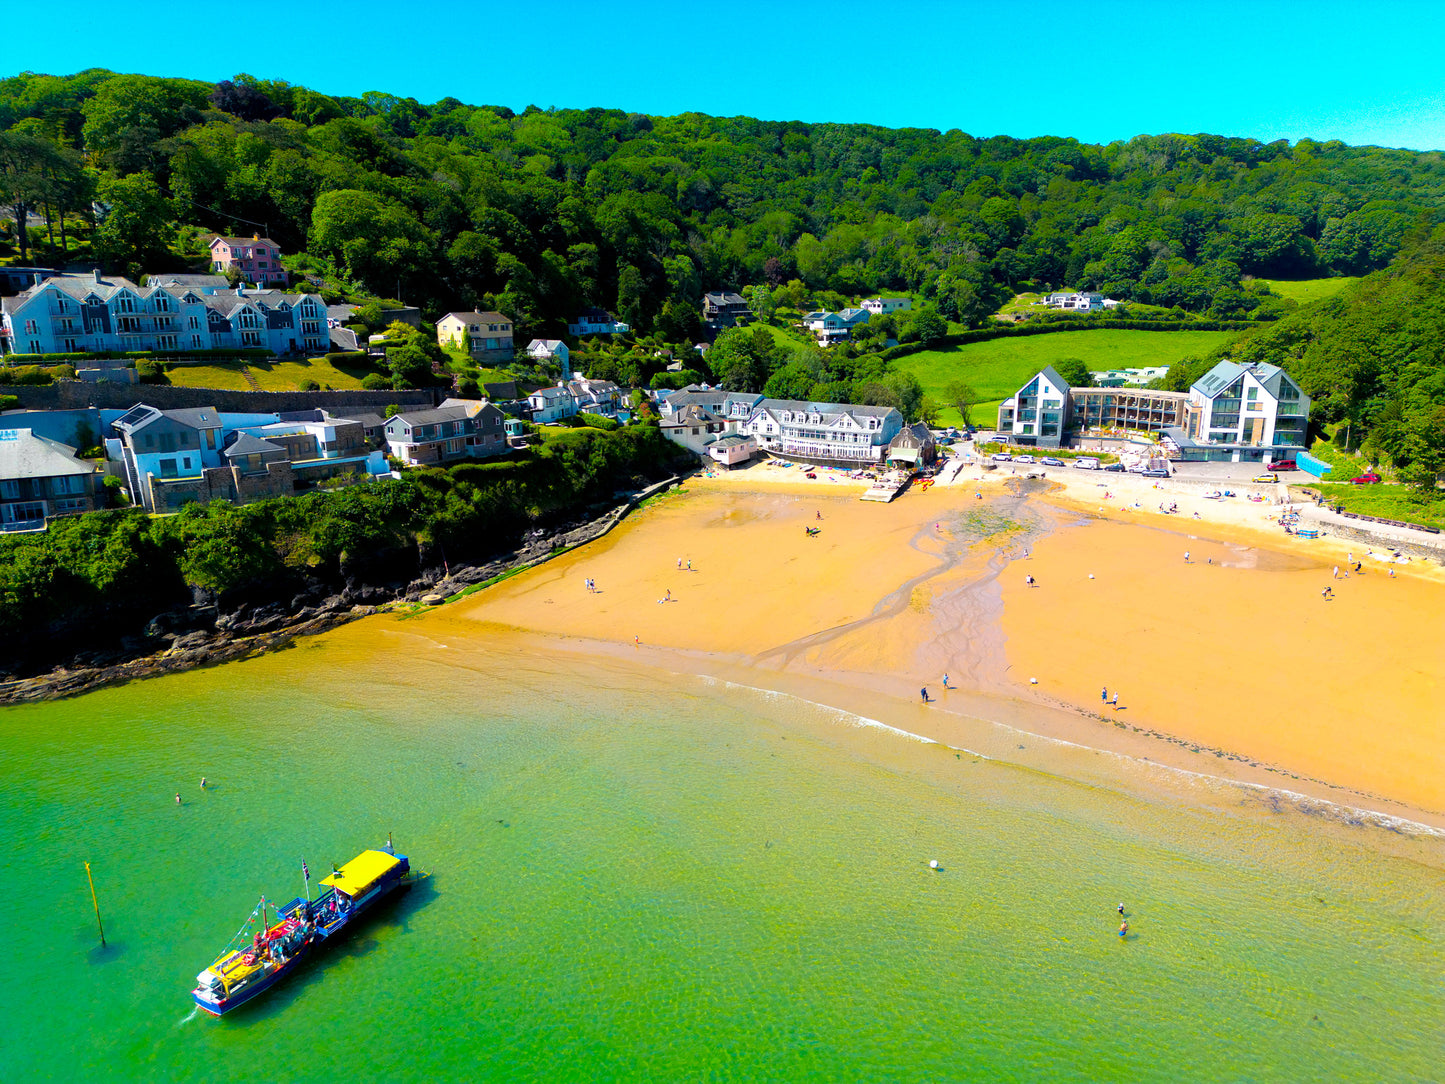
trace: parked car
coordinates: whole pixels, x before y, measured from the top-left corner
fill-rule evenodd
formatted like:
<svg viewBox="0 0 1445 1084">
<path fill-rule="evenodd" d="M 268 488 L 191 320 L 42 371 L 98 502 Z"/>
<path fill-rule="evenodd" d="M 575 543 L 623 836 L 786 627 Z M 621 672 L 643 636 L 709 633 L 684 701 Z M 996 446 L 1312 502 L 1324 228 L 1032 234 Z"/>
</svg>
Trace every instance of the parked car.
<svg viewBox="0 0 1445 1084">
<path fill-rule="evenodd" d="M 1053 457 L 1044 457 L 1039 460 L 1041 464 L 1052 466 L 1066 466 L 1063 460 Z"/>
<path fill-rule="evenodd" d="M 1262 474 L 1256 476 L 1251 479 L 1252 482 L 1261 484 L 1278 482 L 1277 476 L 1270 474 Z"/>
<path fill-rule="evenodd" d="M 1034 456 L 1026 454 L 1014 456 L 1014 461 L 1022 463 L 1033 463 L 1036 461 Z"/>
<path fill-rule="evenodd" d="M 1125 471 L 1125 466 L 1121 463 L 1113 463 L 1102 466 L 1102 470 L 1109 472 L 1121 473 Z"/>
<path fill-rule="evenodd" d="M 1373 472 L 1368 472 L 1360 476 L 1351 479 L 1352 484 L 1367 484 L 1380 483 L 1382 480 L 1378 474 Z"/>
<path fill-rule="evenodd" d="M 1166 469 L 1152 468 L 1142 472 L 1144 477 L 1161 478 L 1166 478 L 1170 477 L 1170 472 Z"/>
<path fill-rule="evenodd" d="M 1272 472 L 1285 471 L 1293 471 L 1298 469 L 1296 460 L 1292 459 L 1284 459 L 1271 462 L 1268 464 L 1266 469 Z"/>
<path fill-rule="evenodd" d="M 1098 459 L 1083 457 L 1079 457 L 1074 460 L 1073 467 L 1080 469 L 1097 469 L 1099 465 Z"/>
<path fill-rule="evenodd" d="M 992 459 L 996 461 L 1009 461 L 1013 459 L 1013 457 L 1010 453 L 1004 452 L 1000 452 L 992 455 Z"/>
</svg>

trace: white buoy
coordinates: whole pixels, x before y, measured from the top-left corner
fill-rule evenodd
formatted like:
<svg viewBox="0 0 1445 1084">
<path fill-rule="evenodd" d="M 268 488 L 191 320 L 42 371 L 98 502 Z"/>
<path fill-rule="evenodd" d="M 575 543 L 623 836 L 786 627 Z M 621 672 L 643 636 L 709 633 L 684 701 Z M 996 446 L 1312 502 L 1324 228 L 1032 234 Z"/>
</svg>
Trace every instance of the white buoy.
<svg viewBox="0 0 1445 1084">
<path fill-rule="evenodd" d="M 939 863 L 937 859 L 932 859 L 929 864 L 931 869 L 937 870 L 939 867 Z"/>
<path fill-rule="evenodd" d="M 1038 684 L 1038 679 L 1035 677 L 1031 677 L 1030 683 L 1035 685 Z"/>
</svg>

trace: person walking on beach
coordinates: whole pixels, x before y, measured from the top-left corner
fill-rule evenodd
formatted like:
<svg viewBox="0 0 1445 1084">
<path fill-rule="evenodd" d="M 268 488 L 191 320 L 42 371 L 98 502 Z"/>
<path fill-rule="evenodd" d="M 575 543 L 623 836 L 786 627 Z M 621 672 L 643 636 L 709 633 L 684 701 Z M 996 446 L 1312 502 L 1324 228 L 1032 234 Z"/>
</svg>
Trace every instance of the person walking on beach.
<svg viewBox="0 0 1445 1084">
<path fill-rule="evenodd" d="M 926 687 L 921 688 L 921 701 L 925 704 L 929 702 L 929 696 Z"/>
<path fill-rule="evenodd" d="M 945 689 L 950 689 L 948 674 L 944 673 L 942 680 L 942 684 Z"/>
<path fill-rule="evenodd" d="M 1190 563 L 1191 555 L 1189 551 L 1185 551 L 1184 555 L 1184 559 L 1185 563 Z"/>
<path fill-rule="evenodd" d="M 1101 691 L 1101 702 L 1107 703 L 1108 699 L 1108 692 L 1107 687 L 1103 687 Z"/>
<path fill-rule="evenodd" d="M 679 557 L 677 560 L 677 569 L 681 570 L 683 566 L 683 558 Z"/>
<path fill-rule="evenodd" d="M 1032 587 L 1036 586 L 1036 581 L 1032 574 L 1028 574 L 1026 577 L 1026 587 Z"/>
<path fill-rule="evenodd" d="M 1114 711 L 1118 710 L 1119 695 L 1116 690 L 1112 697 L 1111 705 Z"/>
<path fill-rule="evenodd" d="M 1340 579 L 1339 566 L 1334 566 L 1333 571 L 1333 579 Z"/>
</svg>

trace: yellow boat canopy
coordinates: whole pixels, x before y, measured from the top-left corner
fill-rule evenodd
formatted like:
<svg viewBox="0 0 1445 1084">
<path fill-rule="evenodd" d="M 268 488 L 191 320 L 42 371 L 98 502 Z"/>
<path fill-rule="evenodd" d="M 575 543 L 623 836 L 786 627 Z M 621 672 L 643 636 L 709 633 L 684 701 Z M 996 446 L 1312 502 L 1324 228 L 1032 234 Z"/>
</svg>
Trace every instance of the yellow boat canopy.
<svg viewBox="0 0 1445 1084">
<path fill-rule="evenodd" d="M 352 897 L 361 895 L 385 875 L 399 865 L 399 859 L 393 855 L 379 850 L 367 850 L 321 881 L 322 885 L 331 886 Z"/>
</svg>

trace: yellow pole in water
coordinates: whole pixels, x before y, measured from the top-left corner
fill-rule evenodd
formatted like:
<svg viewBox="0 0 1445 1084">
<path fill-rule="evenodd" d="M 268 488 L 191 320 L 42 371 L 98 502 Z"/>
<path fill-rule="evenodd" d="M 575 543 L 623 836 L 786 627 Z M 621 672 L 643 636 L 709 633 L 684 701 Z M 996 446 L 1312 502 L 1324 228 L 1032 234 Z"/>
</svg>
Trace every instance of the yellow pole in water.
<svg viewBox="0 0 1445 1084">
<path fill-rule="evenodd" d="M 86 860 L 85 865 L 88 880 L 92 896 L 93 905 L 95 912 L 100 935 L 100 939 L 102 947 L 106 947 L 106 942 L 102 923 L 89 862 Z"/>
</svg>

